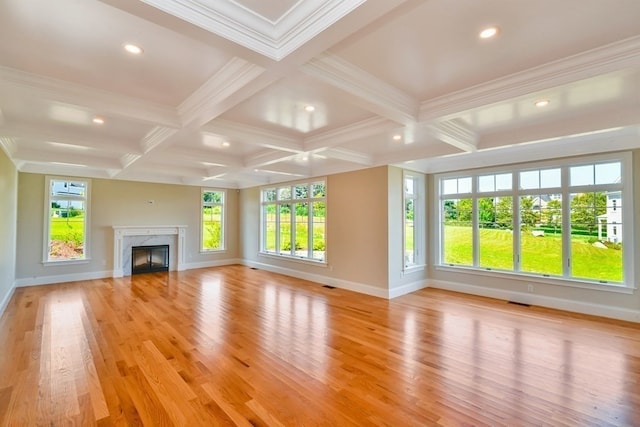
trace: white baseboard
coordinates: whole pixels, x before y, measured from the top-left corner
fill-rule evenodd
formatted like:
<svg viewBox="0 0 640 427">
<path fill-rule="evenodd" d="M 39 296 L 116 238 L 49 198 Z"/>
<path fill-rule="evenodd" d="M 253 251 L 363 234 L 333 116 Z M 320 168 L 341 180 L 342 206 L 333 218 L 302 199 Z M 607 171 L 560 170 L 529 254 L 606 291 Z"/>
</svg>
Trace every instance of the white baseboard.
<svg viewBox="0 0 640 427">
<path fill-rule="evenodd" d="M 237 259 L 226 259 L 210 261 L 191 263 L 185 263 L 186 270 L 205 268 L 216 267 L 230 265 L 239 264 L 243 264 L 243 261 L 241 259 Z"/>
<path fill-rule="evenodd" d="M 348 290 L 372 296 L 389 299 L 388 289 L 379 288 L 360 283 L 333 278 L 327 276 L 304 272 L 297 270 L 266 264 L 248 260 L 243 260 L 241 264 L 249 267 L 256 268 L 305 280 L 316 282 L 320 284 Z"/>
<path fill-rule="evenodd" d="M 397 287 L 389 289 L 388 294 L 388 298 L 391 299 L 414 292 L 424 288 L 428 287 L 428 280 L 424 279 L 417 281 L 413 282 Z"/>
<path fill-rule="evenodd" d="M 429 286 L 435 288 L 493 298 L 567 311 L 610 318 L 627 321 L 636 322 L 640 322 L 640 310 L 635 310 L 577 301 L 570 300 L 546 296 L 498 289 L 447 281 L 431 280 Z"/>
<path fill-rule="evenodd" d="M 16 286 L 14 282 L 9 291 L 0 303 L 0 317 L 1 317 L 9 303 L 15 291 Z"/>
<path fill-rule="evenodd" d="M 112 277 L 112 271 L 100 271 L 96 272 L 78 273 L 49 276 L 44 276 L 25 278 L 16 279 L 16 287 L 36 286 L 60 283 L 87 280 L 99 279 Z"/>
</svg>

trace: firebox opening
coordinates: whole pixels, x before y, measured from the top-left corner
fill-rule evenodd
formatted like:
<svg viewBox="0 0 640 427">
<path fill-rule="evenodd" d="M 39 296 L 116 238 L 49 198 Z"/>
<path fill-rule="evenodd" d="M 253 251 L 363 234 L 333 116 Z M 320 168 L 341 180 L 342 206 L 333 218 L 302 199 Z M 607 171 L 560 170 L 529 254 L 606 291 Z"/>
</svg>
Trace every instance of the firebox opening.
<svg viewBox="0 0 640 427">
<path fill-rule="evenodd" d="M 156 245 L 154 246 L 138 246 L 132 247 L 132 274 L 167 271 L 169 270 L 169 245 Z"/>
</svg>

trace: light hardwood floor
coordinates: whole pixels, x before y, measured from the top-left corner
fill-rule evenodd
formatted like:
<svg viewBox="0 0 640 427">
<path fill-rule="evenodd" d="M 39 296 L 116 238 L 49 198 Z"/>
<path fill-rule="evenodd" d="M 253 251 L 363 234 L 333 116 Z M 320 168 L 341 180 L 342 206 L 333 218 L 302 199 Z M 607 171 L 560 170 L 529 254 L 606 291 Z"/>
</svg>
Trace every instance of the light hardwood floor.
<svg viewBox="0 0 640 427">
<path fill-rule="evenodd" d="M 17 289 L 0 322 L 0 425 L 175 425 L 306 426 L 321 425 L 456 426 L 460 425 L 555 426 L 640 426 L 640 325 L 509 304 L 501 301 L 427 289 L 388 301 L 241 266 L 223 267 Z"/>
</svg>

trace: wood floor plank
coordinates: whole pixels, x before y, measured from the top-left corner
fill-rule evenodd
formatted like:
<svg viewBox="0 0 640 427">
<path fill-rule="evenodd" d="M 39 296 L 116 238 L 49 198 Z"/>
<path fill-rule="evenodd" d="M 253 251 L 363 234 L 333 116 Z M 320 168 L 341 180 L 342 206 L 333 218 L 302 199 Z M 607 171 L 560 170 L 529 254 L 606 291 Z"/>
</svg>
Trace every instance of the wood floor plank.
<svg viewBox="0 0 640 427">
<path fill-rule="evenodd" d="M 640 426 L 640 325 L 537 307 L 523 307 L 496 300 L 427 288 L 389 301 L 242 266 L 222 267 L 86 281 L 16 289 L 0 321 L 0 425 L 193 426 L 288 426 L 309 425 L 352 426 Z"/>
</svg>

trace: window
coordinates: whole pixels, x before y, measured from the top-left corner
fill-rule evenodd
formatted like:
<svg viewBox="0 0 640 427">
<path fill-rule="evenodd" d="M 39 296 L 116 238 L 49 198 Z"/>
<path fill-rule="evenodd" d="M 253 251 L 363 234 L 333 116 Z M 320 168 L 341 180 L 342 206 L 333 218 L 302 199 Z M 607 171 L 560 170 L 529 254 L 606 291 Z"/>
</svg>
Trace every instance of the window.
<svg viewBox="0 0 640 427">
<path fill-rule="evenodd" d="M 632 196 L 631 157 L 629 153 L 595 156 L 570 161 L 547 162 L 471 173 L 465 172 L 437 176 L 439 216 L 439 264 L 445 266 L 507 271 L 525 274 L 603 284 L 633 286 L 633 262 L 632 245 L 624 245 L 624 241 L 632 238 L 632 213 L 626 200 Z"/>
<path fill-rule="evenodd" d="M 404 187 L 403 198 L 403 204 L 404 208 L 403 223 L 404 269 L 406 270 L 424 265 L 424 210 L 424 176 L 413 172 L 403 171 L 403 178 Z"/>
<path fill-rule="evenodd" d="M 89 197 L 90 183 L 87 179 L 46 177 L 46 189 L 47 187 L 45 206 L 45 235 L 44 263 L 80 260 L 88 259 L 88 239 Z"/>
<path fill-rule="evenodd" d="M 299 258 L 323 262 L 325 261 L 326 233 L 326 180 L 321 180 L 309 183 L 302 183 L 288 184 L 276 187 L 264 188 L 261 193 L 262 203 L 261 251 L 268 254 Z"/>
<path fill-rule="evenodd" d="M 201 230 L 201 251 L 206 252 L 224 250 L 224 213 L 225 191 L 212 189 L 202 189 L 201 210 L 202 215 Z"/>
</svg>

